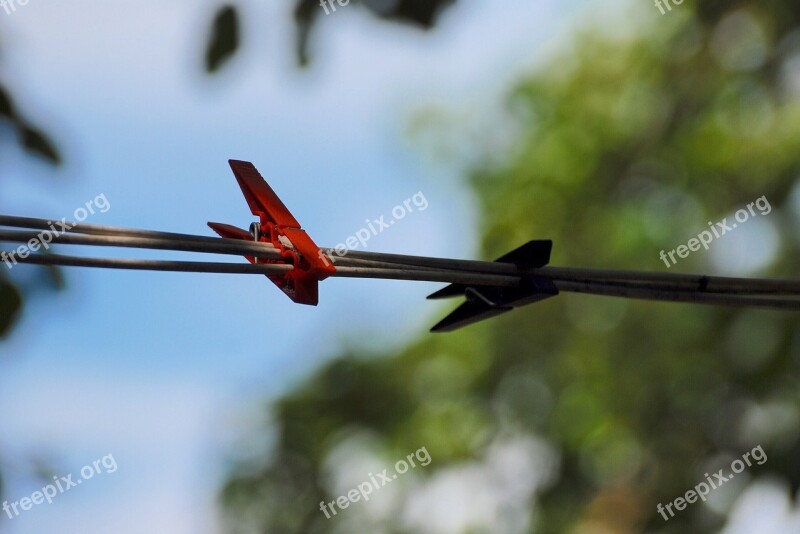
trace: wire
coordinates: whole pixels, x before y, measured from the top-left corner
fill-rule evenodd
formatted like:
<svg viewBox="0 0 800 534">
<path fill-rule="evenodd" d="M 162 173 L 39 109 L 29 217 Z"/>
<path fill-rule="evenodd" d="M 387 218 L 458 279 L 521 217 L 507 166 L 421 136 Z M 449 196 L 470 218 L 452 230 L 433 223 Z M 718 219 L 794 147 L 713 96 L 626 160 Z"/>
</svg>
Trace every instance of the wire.
<svg viewBox="0 0 800 534">
<path fill-rule="evenodd" d="M 19 263 L 53 266 L 53 265 L 79 267 L 102 268 L 128 270 L 145 270 L 152 271 L 198 273 L 225 274 L 278 275 L 284 274 L 294 269 L 293 265 L 277 264 L 245 264 L 175 261 L 129 259 L 87 258 L 50 254 L 33 254 L 16 260 Z"/>
<path fill-rule="evenodd" d="M 556 281 L 555 285 L 561 291 L 616 297 L 656 301 L 666 301 L 712 305 L 757 307 L 786 310 L 800 310 L 800 299 L 786 299 L 755 297 L 743 295 L 717 294 L 701 293 L 676 289 L 656 289 L 644 287 L 620 286 L 608 283 Z"/>
<path fill-rule="evenodd" d="M 800 300 L 782 300 L 774 298 L 752 298 L 747 295 L 793 296 L 800 295 L 800 281 L 718 277 L 686 274 L 576 268 L 548 267 L 524 271 L 512 264 L 492 262 L 354 251 L 347 251 L 341 256 L 321 249 L 320 253 L 336 266 L 334 277 L 407 280 L 501 287 L 517 287 L 525 275 L 550 279 L 563 291 L 643 299 L 796 309 Z M 55 244 L 135 248 L 243 256 L 273 261 L 287 261 L 279 250 L 270 243 L 146 230 L 60 222 L 55 224 L 44 219 L 0 215 L 0 225 L 44 230 Z M 42 254 L 23 258 L 14 255 L 13 262 L 36 264 L 186 272 L 280 275 L 294 269 L 293 265 L 285 263 L 246 265 L 203 262 L 184 262 L 128 259 L 121 260 Z M 43 240 L 42 232 L 0 230 L 0 241 L 26 242 Z M 10 264 L 10 252 L 6 252 L 0 259 Z M 63 232 L 52 230 L 61 224 Z"/>
<path fill-rule="evenodd" d="M 236 240 L 226 240 L 211 238 L 202 241 L 171 238 L 154 238 L 130 237 L 115 235 L 96 235 L 62 234 L 53 238 L 52 242 L 73 245 L 85 245 L 107 247 L 119 247 L 194 252 L 256 257 L 265 259 L 278 260 L 283 259 L 279 250 L 272 248 L 253 251 Z M 0 241 L 17 242 L 25 243 L 38 240 L 36 232 L 27 232 L 0 230 Z"/>
</svg>

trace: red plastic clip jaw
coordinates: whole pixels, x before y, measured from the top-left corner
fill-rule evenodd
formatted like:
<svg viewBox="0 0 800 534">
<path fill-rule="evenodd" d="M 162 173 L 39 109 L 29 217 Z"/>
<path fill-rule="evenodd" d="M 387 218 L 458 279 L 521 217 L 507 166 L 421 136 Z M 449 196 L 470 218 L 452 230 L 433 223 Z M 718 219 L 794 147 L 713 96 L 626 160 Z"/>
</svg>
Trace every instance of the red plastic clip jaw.
<svg viewBox="0 0 800 534">
<path fill-rule="evenodd" d="M 294 265 L 294 269 L 283 275 L 268 276 L 287 296 L 297 303 L 311 305 L 318 305 L 318 283 L 334 273 L 336 269 L 323 252 L 313 241 L 263 178 L 252 163 L 242 161 L 230 160 L 231 167 L 253 214 L 259 217 L 258 230 L 255 235 L 235 227 L 219 223 L 208 223 L 210 227 L 222 237 L 247 240 L 256 240 L 272 244 L 281 252 L 282 260 L 269 260 L 246 257 L 251 263 L 272 264 L 277 263 Z"/>
</svg>

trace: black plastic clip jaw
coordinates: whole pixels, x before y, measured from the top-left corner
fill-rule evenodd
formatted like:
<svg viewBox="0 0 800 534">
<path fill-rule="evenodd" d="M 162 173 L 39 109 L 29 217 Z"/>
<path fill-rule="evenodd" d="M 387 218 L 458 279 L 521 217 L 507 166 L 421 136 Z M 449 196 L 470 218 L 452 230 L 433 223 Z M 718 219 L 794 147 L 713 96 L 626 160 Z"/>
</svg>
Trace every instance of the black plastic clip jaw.
<svg viewBox="0 0 800 534">
<path fill-rule="evenodd" d="M 428 299 L 437 299 L 461 296 L 467 297 L 465 302 L 431 329 L 432 332 L 448 332 L 510 311 L 514 308 L 537 302 L 558 295 L 558 290 L 552 280 L 536 275 L 522 276 L 519 287 L 478 286 L 459 284 L 452 284 L 430 295 Z M 514 263 L 522 272 L 542 267 L 549 263 L 552 247 L 552 241 L 548 240 L 531 241 L 496 260 L 497 263 Z"/>
</svg>

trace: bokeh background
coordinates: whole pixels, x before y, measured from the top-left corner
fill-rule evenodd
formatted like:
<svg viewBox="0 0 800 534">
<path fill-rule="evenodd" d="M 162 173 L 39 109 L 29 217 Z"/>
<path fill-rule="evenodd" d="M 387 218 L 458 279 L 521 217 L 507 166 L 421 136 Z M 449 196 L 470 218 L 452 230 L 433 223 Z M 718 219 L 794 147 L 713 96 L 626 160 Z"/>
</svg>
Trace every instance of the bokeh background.
<svg viewBox="0 0 800 534">
<path fill-rule="evenodd" d="M 2 499 L 14 501 L 110 452 L 119 468 L 12 520 L 0 516 L 0 531 L 12 533 L 420 532 L 457 533 L 799 532 L 800 337 L 796 314 L 639 302 L 566 295 L 453 334 L 431 336 L 426 329 L 451 308 L 423 300 L 436 284 L 331 279 L 323 284 L 319 308 L 296 307 L 264 280 L 251 277 L 46 269 L 22 266 L 0 272 L 0 474 Z M 246 226 L 251 218 L 226 162 L 230 157 L 254 162 L 319 244 L 334 245 L 420 190 L 430 205 L 370 240 L 368 250 L 490 259 L 534 237 L 555 240 L 552 265 L 666 270 L 657 253 L 675 247 L 764 194 L 774 209 L 679 263 L 674 271 L 797 278 L 800 237 L 800 8 L 790 0 L 686 1 L 663 14 L 649 1 L 356 0 L 328 15 L 315 2 L 59 2 L 32 0 L 9 14 L 0 9 L 0 172 L 0 213 L 60 218 L 102 193 L 112 208 L 86 222 L 206 234 L 209 219 Z M 318 507 L 422 446 L 433 460 L 328 521 Z M 655 510 L 760 444 L 769 459 L 665 523 Z"/>
</svg>

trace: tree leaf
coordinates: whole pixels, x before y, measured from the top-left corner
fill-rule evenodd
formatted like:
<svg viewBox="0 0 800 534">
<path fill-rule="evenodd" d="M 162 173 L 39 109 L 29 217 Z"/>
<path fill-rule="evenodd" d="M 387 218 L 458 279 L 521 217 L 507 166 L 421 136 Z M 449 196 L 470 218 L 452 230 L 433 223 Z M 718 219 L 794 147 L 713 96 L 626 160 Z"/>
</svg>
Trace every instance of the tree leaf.
<svg viewBox="0 0 800 534">
<path fill-rule="evenodd" d="M 387 10 L 382 6 L 387 2 L 376 2 L 373 0 L 363 0 L 364 5 L 381 17 L 398 22 L 403 22 L 418 26 L 425 29 L 430 29 L 434 26 L 441 11 L 455 2 L 455 0 L 402 0 L 395 2 L 391 9 Z"/>
<path fill-rule="evenodd" d="M 240 46 L 240 26 L 238 12 L 232 5 L 226 5 L 218 11 L 213 23 L 211 35 L 206 54 L 206 70 L 209 72 L 215 72 L 221 68 L 227 61 L 231 59 Z"/>
<path fill-rule="evenodd" d="M 21 141 L 24 147 L 30 152 L 44 158 L 56 166 L 62 162 L 60 154 L 50 139 L 42 132 L 25 124 L 19 124 L 19 128 L 21 133 Z"/>
<path fill-rule="evenodd" d="M 16 117 L 16 112 L 14 107 L 12 98 L 5 87 L 0 86 L 0 115 L 7 117 L 12 118 Z"/>
<path fill-rule="evenodd" d="M 361 4 L 377 17 L 392 22 L 409 24 L 425 30 L 434 28 L 442 11 L 454 4 L 457 0 L 400 0 L 392 2 L 377 0 L 362 0 Z M 318 0 L 297 0 L 294 15 L 298 33 L 297 40 L 297 50 L 298 60 L 301 66 L 306 66 L 309 62 L 309 40 L 318 16 L 325 13 Z M 349 5 L 357 5 L 354 0 Z M 338 0 L 328 0 L 334 2 Z"/>
<path fill-rule="evenodd" d="M 0 281 L 0 338 L 4 338 L 8 335 L 22 308 L 22 297 L 17 288 L 6 281 Z"/>
</svg>

